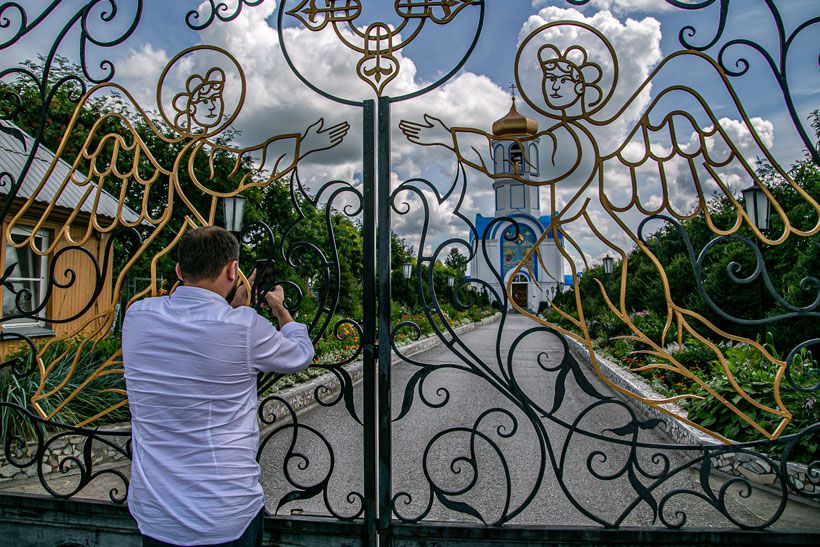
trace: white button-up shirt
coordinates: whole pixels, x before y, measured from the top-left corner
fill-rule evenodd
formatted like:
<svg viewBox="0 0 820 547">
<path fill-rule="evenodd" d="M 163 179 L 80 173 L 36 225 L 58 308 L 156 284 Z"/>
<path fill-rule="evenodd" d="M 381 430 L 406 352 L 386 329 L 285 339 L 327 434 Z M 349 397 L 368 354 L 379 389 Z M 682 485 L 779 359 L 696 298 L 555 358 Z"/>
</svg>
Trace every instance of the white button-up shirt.
<svg viewBox="0 0 820 547">
<path fill-rule="evenodd" d="M 132 461 L 128 506 L 142 533 L 165 542 L 185 545 L 222 543 L 237 539 L 264 505 L 256 456 L 259 440 L 256 382 L 258 372 L 290 373 L 306 368 L 315 354 L 305 326 L 294 322 L 284 325 L 280 332 L 250 307 L 233 308 L 219 295 L 203 288 L 181 286 L 169 297 L 149 298 L 134 303 L 128 310 L 123 325 L 122 345 L 126 384 L 132 421 Z"/>
</svg>

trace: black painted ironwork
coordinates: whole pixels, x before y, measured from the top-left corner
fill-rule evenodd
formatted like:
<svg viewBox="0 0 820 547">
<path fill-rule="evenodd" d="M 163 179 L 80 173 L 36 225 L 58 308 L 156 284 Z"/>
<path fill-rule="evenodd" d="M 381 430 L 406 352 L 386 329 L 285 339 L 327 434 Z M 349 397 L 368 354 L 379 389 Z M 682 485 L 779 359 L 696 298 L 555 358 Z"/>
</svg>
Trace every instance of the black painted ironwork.
<svg viewBox="0 0 820 547">
<path fill-rule="evenodd" d="M 820 499 L 820 491 L 808 495 L 787 471 L 790 454 L 798 442 L 820 436 L 820 423 L 772 440 L 727 444 L 658 444 L 643 435 L 665 427 L 661 419 L 641 416 L 633 405 L 604 392 L 562 334 L 540 325 L 516 334 L 504 356 L 501 339 L 508 333 L 510 295 L 477 278 L 460 283 L 449 296 L 460 309 L 476 305 L 475 290 L 489 294 L 501 307 L 492 361 L 484 359 L 464 341 L 443 311 L 432 268 L 453 245 L 466 251 L 468 261 L 482 254 L 493 265 L 485 243 L 494 227 L 506 223 L 514 228 L 503 235 L 511 241 L 521 234 L 515 218 L 496 218 L 480 233 L 462 210 L 469 186 L 464 165 L 459 162 L 456 178 L 444 193 L 434 181 L 414 177 L 390 189 L 392 104 L 409 101 L 443 85 L 463 67 L 478 44 L 484 25 L 485 1 L 396 3 L 396 12 L 408 21 L 411 8 L 425 8 L 430 21 L 438 8 L 449 18 L 474 10 L 477 29 L 461 58 L 435 82 L 403 96 L 380 95 L 376 100 L 334 96 L 302 74 L 291 58 L 283 30 L 286 16 L 311 25 L 316 21 L 299 10 L 316 8 L 332 25 L 348 23 L 362 10 L 359 0 L 318 7 L 318 2 L 281 2 L 277 10 L 279 41 L 289 67 L 305 86 L 331 101 L 361 109 L 363 124 L 362 187 L 335 179 L 310 192 L 300 181 L 298 170 L 292 171 L 289 189 L 296 220 L 285 228 L 253 223 L 242 229 L 241 240 L 257 252 L 257 285 L 252 288 L 252 305 L 261 310 L 261 294 L 276 283 L 288 286 L 288 308 L 297 312 L 304 297 L 298 284 L 276 277 L 279 267 L 304 268 L 309 258 L 316 265 L 316 315 L 304 319 L 315 343 L 328 334 L 351 341 L 355 348 L 338 362 L 315 364 L 335 377 L 340 386 L 338 394 L 329 396 L 321 385 L 312 392 L 313 401 L 325 407 L 342 405 L 362 442 L 362 484 L 345 485 L 344 505 L 330 498 L 338 450 L 320 430 L 300 422 L 299 414 L 281 394 L 269 392 L 280 375 L 261 375 L 259 381 L 259 420 L 266 428 L 257 457 L 274 445 L 287 447 L 280 469 L 290 490 L 276 494 L 275 509 L 284 511 L 295 502 L 321 498 L 325 516 L 362 523 L 366 542 L 407 539 L 413 525 L 439 539 L 539 538 L 539 529 L 513 526 L 533 507 L 547 482 L 555 483 L 566 500 L 591 523 L 609 530 L 632 525 L 637 514 L 649 524 L 676 530 L 688 525 L 689 516 L 676 502 L 694 498 L 739 529 L 766 530 L 778 522 L 791 498 Z M 38 91 L 40 119 L 25 166 L 17 176 L 0 165 L 0 184 L 8 190 L 0 219 L 5 220 L 38 151 L 55 94 L 63 88 L 73 89 L 70 98 L 78 104 L 89 83 L 110 81 L 116 68 L 109 60 L 100 61 L 98 74 L 87 65 L 87 48 L 114 48 L 129 38 L 140 23 L 143 2 L 134 0 L 125 23 L 116 0 L 92 0 L 74 13 L 58 33 L 38 75 L 27 68 L 9 67 L 0 72 L 0 81 L 18 77 L 32 81 Z M 670 223 L 685 242 L 698 292 L 710 308 L 726 320 L 746 326 L 818 316 L 820 284 L 815 276 L 804 279 L 800 287 L 818 295 L 809 305 L 797 306 L 775 290 L 758 247 L 741 235 L 718 236 L 697 254 L 684 228 L 675 219 L 657 214 L 642 222 L 638 234 L 648 247 L 652 242 L 641 233 L 650 219 Z M 125 502 L 128 480 L 118 469 L 99 468 L 92 451 L 101 445 L 130 458 L 129 433 L 68 424 L 45 418 L 14 402 L 0 401 L 21 428 L 4 427 L 0 435 L 6 462 L 19 469 L 35 469 L 43 488 L 57 498 L 72 498 L 103 476 L 120 482 L 108 494 L 113 503 Z M 141 245 L 138 229 L 120 230 L 108 241 L 100 260 L 80 246 L 64 246 L 49 263 L 48 288 L 39 305 L 25 308 L 31 292 L 6 283 L 13 269 L 9 264 L 2 278 L 7 290 L 13 290 L 19 314 L 2 318 L 3 323 L 23 317 L 48 323 L 70 322 L 84 315 L 95 303 L 111 271 L 111 255 L 115 242 L 127 238 Z M 436 385 L 436 375 L 449 370 L 478 381 L 505 403 L 482 410 L 469 424 L 439 428 L 419 451 L 423 483 L 397 489 L 392 460 L 403 448 L 394 443 L 393 430 L 414 411 L 447 409 L 453 398 L 453 385 Z M 419 205 L 423 210 L 413 283 L 423 313 L 453 361 L 432 364 L 405 353 L 396 341 L 401 333 L 419 339 L 422 329 L 411 321 L 392 323 L 390 227 L 393 215 L 403 216 Z M 696 28 L 685 26 L 678 39 L 684 48 L 707 53 L 719 44 L 716 62 L 728 77 L 743 76 L 751 63 L 741 56 L 729 67 L 729 55 L 735 46 L 751 48 L 765 60 L 776 79 L 791 121 L 817 164 L 820 157 L 796 111 L 787 73 L 787 59 L 794 41 L 820 22 L 820 17 L 808 18 L 787 35 L 778 6 L 766 1 L 778 31 L 779 51 L 773 54 L 751 40 L 736 37 L 721 43 L 730 13 L 730 0 L 720 0 L 716 34 L 710 39 L 695 44 Z M 740 285 L 762 280 L 771 297 L 788 311 L 782 315 L 748 319 L 727 314 L 709 295 L 701 274 L 708 255 L 729 239 L 746 244 L 755 255 L 754 272 L 744 276 L 735 262 L 727 270 L 728 279 Z M 363 317 L 334 320 L 340 297 L 340 263 L 332 218 L 338 202 L 347 218 L 362 216 L 364 274 L 362 278 Z M 728 455 L 764 467 L 777 479 L 776 502 L 770 513 L 750 521 L 726 500 L 730 488 L 748 496 L 754 488 L 750 480 L 738 476 L 719 486 L 710 481 L 717 461 Z M 42 313 L 54 288 L 66 289 L 77 282 L 75 271 L 58 269 L 61 257 L 76 252 L 92 263 L 95 277 L 87 305 L 69 317 L 53 318 Z M 37 14 L 12 1 L 0 6 L 0 51 L 16 44 L 54 14 L 59 2 L 54 1 Z M 554 336 L 560 342 L 560 355 L 539 354 L 534 362 L 540 374 L 554 378 L 550 393 L 535 394 L 516 366 L 517 350 L 535 336 Z M 203 11 L 190 11 L 184 20 L 193 31 L 231 21 L 262 0 L 243 0 L 231 5 L 210 0 Z M 451 213 L 467 226 L 473 237 L 434 242 L 429 238 L 430 207 L 455 202 Z M 81 454 L 59 455 L 58 471 L 80 470 L 75 484 L 66 491 L 52 488 L 44 457 L 69 437 L 80 438 Z M 0 374 L 22 380 L 37 373 L 39 348 L 29 335 L 4 331 L 0 341 L 20 340 L 34 357 L 27 364 L 16 359 L 0 364 Z M 615 513 L 575 491 L 579 474 L 603 491 L 616 482 L 627 487 L 623 506 Z M 49 78 L 66 36 L 79 29 L 78 51 L 84 77 Z M 524 489 L 515 479 L 516 455 L 508 452 L 511 439 L 526 437 L 538 461 Z M 502 482 L 491 487 L 501 493 L 501 502 L 492 511 L 470 500 L 484 492 L 485 452 L 494 457 Z M 322 211 L 327 247 L 302 239 L 298 231 L 307 207 Z M 808 393 L 820 393 L 820 383 L 803 385 L 793 379 L 792 366 L 799 351 L 820 345 L 820 337 L 797 344 L 786 359 L 785 377 L 792 388 Z M 394 356 L 413 371 L 396 409 L 391 398 Z M 453 516 L 492 527 L 437 528 L 427 522 L 444 507 Z M 345 366 L 361 359 L 363 364 L 363 402 L 357 406 L 352 375 Z M 570 408 L 568 393 L 571 382 L 591 401 L 579 411 Z M 93 25 L 125 25 L 113 38 L 98 39 Z M 716 4 L 716 0 L 692 3 L 666 0 L 681 10 L 701 10 Z M 15 136 L 10 124 L 23 104 L 17 96 L 17 110 L 0 117 L 0 130 Z M 589 425 L 592 415 L 612 416 L 612 427 L 601 430 Z M 820 476 L 820 460 L 811 461 L 805 473 Z M 300 446 L 307 437 L 319 451 L 308 454 Z M 589 454 L 577 455 L 582 440 L 595 446 Z M 491 273 L 501 287 L 506 281 L 496 268 Z M 695 481 L 682 488 L 680 479 L 695 474 Z M 596 537 L 621 538 L 599 531 Z M 589 0 L 567 0 L 581 6 Z"/>
</svg>

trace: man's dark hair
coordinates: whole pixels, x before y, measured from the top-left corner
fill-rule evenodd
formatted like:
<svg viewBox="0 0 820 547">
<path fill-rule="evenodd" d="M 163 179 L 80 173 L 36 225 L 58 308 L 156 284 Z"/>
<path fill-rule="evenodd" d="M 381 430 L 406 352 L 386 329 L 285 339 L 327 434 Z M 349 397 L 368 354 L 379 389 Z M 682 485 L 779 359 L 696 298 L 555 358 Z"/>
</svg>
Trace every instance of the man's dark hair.
<svg viewBox="0 0 820 547">
<path fill-rule="evenodd" d="M 183 236 L 178 245 L 178 261 L 184 282 L 195 282 L 215 279 L 224 267 L 231 261 L 239 258 L 239 243 L 232 233 L 222 228 L 215 226 L 207 226 L 194 229 Z"/>
</svg>

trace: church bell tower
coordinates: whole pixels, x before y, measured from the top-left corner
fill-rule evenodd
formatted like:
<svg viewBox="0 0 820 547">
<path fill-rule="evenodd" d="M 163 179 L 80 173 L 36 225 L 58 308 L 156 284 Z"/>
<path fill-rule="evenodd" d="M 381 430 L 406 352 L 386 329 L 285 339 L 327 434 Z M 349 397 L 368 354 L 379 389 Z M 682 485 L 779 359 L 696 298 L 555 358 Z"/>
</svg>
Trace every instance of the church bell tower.
<svg viewBox="0 0 820 547">
<path fill-rule="evenodd" d="M 495 197 L 495 217 L 523 214 L 537 218 L 541 216 L 539 187 L 525 184 L 513 178 L 504 178 L 503 175 L 516 175 L 524 180 L 537 179 L 539 172 L 539 139 L 532 139 L 538 132 L 537 122 L 520 114 L 516 107 L 515 96 L 513 97 L 510 111 L 502 118 L 492 124 L 493 138 L 491 142 L 494 164 L 494 174 L 501 177 L 495 178 L 493 185 Z"/>
</svg>

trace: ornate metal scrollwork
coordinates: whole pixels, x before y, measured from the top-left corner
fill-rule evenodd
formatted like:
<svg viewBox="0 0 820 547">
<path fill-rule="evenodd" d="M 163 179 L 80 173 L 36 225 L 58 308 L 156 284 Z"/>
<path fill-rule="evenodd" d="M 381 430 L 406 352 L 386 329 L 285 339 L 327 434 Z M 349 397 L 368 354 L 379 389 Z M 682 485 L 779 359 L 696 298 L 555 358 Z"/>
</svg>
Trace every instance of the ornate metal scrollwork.
<svg viewBox="0 0 820 547">
<path fill-rule="evenodd" d="M 701 299 L 725 321 L 748 326 L 817 317 L 820 289 L 816 276 L 807 276 L 799 287 L 817 297 L 803 306 L 778 292 L 758 246 L 815 238 L 820 232 L 820 204 L 773 157 L 731 83 L 751 70 L 751 60 L 731 55 L 745 47 L 762 57 L 775 79 L 792 122 L 816 164 L 820 156 L 799 119 L 787 71 L 797 41 L 820 22 L 820 17 L 809 17 L 788 33 L 777 5 L 765 2 L 778 33 L 776 54 L 743 37 L 726 39 L 731 0 L 666 1 L 684 11 L 719 9 L 715 33 L 702 41 L 695 26 L 685 26 L 678 37 L 683 50 L 672 53 L 625 94 L 618 53 L 604 30 L 579 21 L 550 21 L 520 38 L 513 74 L 523 102 L 547 122 L 530 135 L 511 135 L 521 154 L 512 172 L 495 173 L 494 133 L 427 116 L 398 124 L 409 142 L 451 150 L 456 161 L 456 179 L 443 184 L 418 176 L 390 187 L 389 105 L 418 97 L 448 81 L 465 65 L 483 32 L 484 0 L 394 0 L 395 23 L 365 20 L 362 0 L 282 0 L 277 7 L 279 45 L 291 70 L 303 84 L 323 97 L 373 114 L 374 102 L 335 96 L 300 71 L 289 54 L 285 30 L 290 23 L 312 32 L 326 32 L 355 57 L 355 74 L 379 100 L 379 174 L 368 157 L 362 185 L 331 179 L 312 192 L 302 183 L 297 167 L 307 154 L 334 148 L 346 140 L 350 125 L 317 120 L 303 130 L 275 135 L 252 147 L 232 147 L 222 139 L 244 105 L 247 84 L 242 66 L 230 52 L 201 44 L 174 55 L 159 77 L 156 118 L 112 80 L 115 65 L 106 59 L 91 68 L 86 50 L 118 46 L 133 34 L 144 13 L 141 0 L 125 11 L 116 0 L 89 0 L 58 32 L 38 74 L 29 67 L 5 68 L 0 80 L 31 82 L 43 121 L 61 91 L 77 106 L 47 173 L 25 200 L 16 199 L 43 145 L 44 121 L 27 134 L 11 124 L 24 102 L 12 92 L 10 113 L 0 115 L 0 130 L 21 144 L 26 161 L 20 173 L 0 171 L 0 185 L 7 193 L 2 212 L 5 246 L 49 260 L 43 294 L 13 281 L 14 265 L 7 263 L 1 281 L 17 311 L 2 317 L 4 327 L 17 320 L 73 328 L 41 346 L 24 330 L 4 329 L 0 339 L 29 348 L 30 358 L 15 356 L 0 365 L 0 377 L 27 383 L 24 402 L 0 401 L 0 411 L 16 423 L 1 432 L 4 461 L 34 477 L 55 497 L 71 499 L 104 476 L 118 483 L 107 492 L 112 503 L 124 503 L 129 480 L 121 470 L 100 465 L 99 449 L 125 460 L 132 456 L 128 432 L 97 429 L 95 423 L 125 409 L 127 393 L 117 386 L 98 389 L 115 399 L 101 412 L 72 421 L 63 417 L 99 382 L 122 374 L 120 352 L 98 356 L 88 376 L 77 378 L 76 362 L 103 343 L 130 300 L 164 293 L 159 271 L 185 230 L 216 223 L 220 199 L 278 184 L 287 187 L 292 219 L 281 226 L 252 221 L 241 231 L 243 265 L 252 251 L 258 272 L 249 303 L 261 311 L 263 293 L 279 283 L 289 288 L 288 308 L 308 325 L 313 342 L 344 341 L 346 352 L 317 364 L 339 387 L 311 386 L 307 397 L 322 407 L 338 407 L 354 429 L 380 437 L 363 442 L 366 458 L 380 457 L 386 485 L 369 475 L 364 486 L 350 484 L 331 436 L 306 422 L 284 396 L 270 391 L 281 377 L 272 373 L 259 377 L 259 419 L 264 429 L 256 459 L 265 463 L 271 450 L 284 454 L 275 470 L 284 487 L 276 492 L 276 511 L 313 499 L 336 520 L 377 519 L 369 508 L 383 501 L 382 524 L 465 517 L 493 527 L 526 522 L 547 491 L 587 523 L 612 528 L 642 523 L 677 529 L 716 515 L 738 528 L 765 529 L 779 521 L 791 496 L 819 498 L 799 485 L 788 463 L 797 446 L 820 436 L 820 423 L 785 434 L 794 417 L 779 392 L 785 386 L 807 395 L 820 391 L 818 372 L 797 370 L 820 339 L 803 340 L 783 360 L 763 343 L 723 329 L 673 296 L 665 267 L 644 232 L 649 220 L 664 221 L 681 235 Z M 486 241 L 498 229 L 500 242 L 524 241 L 525 228 L 516 216 L 501 215 L 478 227 L 463 209 L 470 186 L 468 168 L 490 177 L 545 187 L 550 199 L 549 223 L 514 268 L 502 271 Z M 661 398 L 626 385 L 604 372 L 584 306 L 582 290 L 601 298 L 638 353 L 653 358 L 639 368 L 666 371 L 692 382 L 690 392 Z M 401 74 L 402 51 L 433 25 L 446 25 L 471 13 L 478 22 L 464 55 L 439 79 L 403 96 L 389 97 L 390 84 Z M 389 237 L 365 250 L 373 268 L 363 275 L 381 299 L 378 327 L 373 317 L 339 317 L 343 289 L 337 220 L 352 220 L 375 207 L 385 214 L 366 233 Z M 389 215 L 408 215 L 414 206 L 422 209 L 412 282 L 422 319 L 390 322 L 390 286 L 375 289 L 375 275 L 390 271 Z M 723 244 L 741 242 L 754 257 L 751 274 L 734 261 L 724 271 L 733 284 L 761 283 L 785 312 L 751 319 L 726 312 L 705 286 L 702 273 Z M 390 452 L 372 454 L 417 412 L 447 411 L 456 404 L 460 383 L 441 379 L 446 373 L 480 386 L 470 413 L 440 420 L 412 459 L 418 479 L 391 492 Z M 786 188 L 801 199 L 811 224 L 794 222 L 756 167 L 743 154 L 709 101 L 675 72 L 680 62 L 692 64 L 725 92 L 730 111 Z M 555 324 L 518 303 L 511 288 L 517 275 L 549 270 L 539 244 L 552 237 L 573 278 L 572 297 L 552 306 L 563 320 Z M 631 246 L 655 267 L 666 310 L 660 341 L 639 326 L 625 303 Z M 398 408 L 375 417 L 376 401 L 357 401 L 351 364 L 363 357 L 373 373 L 389 374 L 394 355 L 409 372 Z M 718 338 L 750 347 L 776 372 L 770 405 L 738 386 Z M 671 409 L 670 403 L 704 397 L 716 400 L 762 437 L 740 444 Z M 777 493 L 768 513 L 753 519 L 729 501 L 733 491 L 747 497 L 754 486 L 743 474 L 716 485 L 713 474 L 728 459 L 767 472 Z M 500 309 L 490 352 L 480 355 L 444 312 L 445 300 L 463 310 L 478 305 L 482 293 Z M 0 52 L 12 47 L 58 13 L 56 0 L 35 13 L 15 1 L 0 4 Z M 666 339 L 692 337 L 710 350 L 732 392 L 726 397 L 674 356 Z M 489 277 L 461 281 L 445 294 L 439 292 L 433 270 L 453 246 L 490 265 Z M 777 230 L 761 230 L 745 211 L 725 174 L 732 168 L 762 190 L 780 221 Z M 591 266 L 577 235 L 584 230 L 620 259 L 620 278 L 582 288 L 578 274 Z M 235 20 L 262 0 L 208 1 L 184 17 L 194 31 Z M 428 362 L 399 345 L 400 338 L 419 340 L 426 321 L 449 357 Z M 120 93 L 128 108 L 102 114 L 85 133 L 79 130 L 81 110 L 110 91 Z M 431 235 L 431 208 L 448 207 L 470 235 L 439 240 Z M 60 47 L 77 31 L 82 75 L 54 76 Z M 37 239 L 62 193 L 82 195 L 48 239 Z M 64 316 L 54 314 L 54 296 L 77 287 L 88 280 L 87 298 Z M 692 181 L 694 201 L 683 207 L 671 196 L 670 172 Z M 641 169 L 655 173 L 663 191 L 655 204 L 640 199 Z M 697 217 L 714 237 L 697 252 L 682 224 Z M 637 104 L 643 108 L 618 143 L 602 138 Z M 45 186 L 72 142 L 82 143 L 50 195 Z M 224 180 L 196 168 L 197 163 L 213 166 L 216 157 L 231 157 L 235 167 Z M 729 222 L 713 219 L 707 196 L 718 191 L 730 205 Z M 623 168 L 625 184 L 617 198 L 607 185 L 607 168 Z M 680 427 L 703 440 L 668 442 L 659 433 Z M 124 288 L 140 262 L 150 272 L 126 298 Z M 161 141 L 176 148 L 170 161 L 155 154 L 150 143 Z M 548 149 L 541 161 L 529 155 L 529 142 L 540 138 Z M 389 397 L 389 387 L 371 381 L 366 395 Z M 576 191 L 558 208 L 557 190 L 574 182 Z M 820 475 L 820 462 L 812 458 L 804 472 L 813 479 Z M 376 148 L 372 127 L 366 127 L 366 155 Z M 123 24 L 118 31 L 98 34 L 94 26 Z M 307 234 L 308 216 L 320 226 L 321 235 Z M 680 95 L 692 108 L 668 107 Z M 601 222 L 615 225 L 616 238 L 603 232 Z M 66 350 L 59 345 L 77 334 L 81 338 Z M 52 483 L 73 476 L 67 490 Z M 484 409 L 479 403 L 485 392 L 493 397 Z M 115 249 L 123 251 L 124 261 L 112 260 Z M 102 211 L 106 194 L 114 210 Z M 778 422 L 763 426 L 758 414 Z M 697 512 L 681 500 L 700 502 Z M 659 134 L 668 146 L 653 146 Z"/>
</svg>

